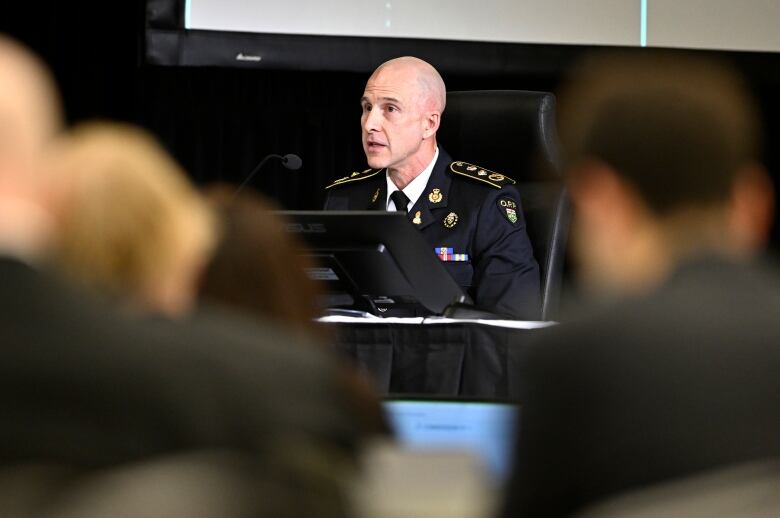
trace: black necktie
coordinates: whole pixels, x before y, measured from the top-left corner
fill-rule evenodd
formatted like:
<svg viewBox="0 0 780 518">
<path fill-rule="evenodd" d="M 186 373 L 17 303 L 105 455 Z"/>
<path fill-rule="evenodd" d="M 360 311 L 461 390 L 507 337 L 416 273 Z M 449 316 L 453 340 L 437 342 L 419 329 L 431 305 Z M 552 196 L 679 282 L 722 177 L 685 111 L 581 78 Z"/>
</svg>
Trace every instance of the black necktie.
<svg viewBox="0 0 780 518">
<path fill-rule="evenodd" d="M 407 213 L 407 207 L 410 200 L 401 190 L 397 190 L 390 194 L 390 198 L 395 205 L 397 211 Z"/>
</svg>

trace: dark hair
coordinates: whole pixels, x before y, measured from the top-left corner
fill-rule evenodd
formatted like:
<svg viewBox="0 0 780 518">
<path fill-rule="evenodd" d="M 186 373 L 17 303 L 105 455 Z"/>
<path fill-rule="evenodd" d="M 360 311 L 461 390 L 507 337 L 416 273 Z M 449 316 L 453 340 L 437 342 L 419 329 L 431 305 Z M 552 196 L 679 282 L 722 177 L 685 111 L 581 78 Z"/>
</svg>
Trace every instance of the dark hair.
<svg viewBox="0 0 780 518">
<path fill-rule="evenodd" d="M 307 331 L 324 339 L 323 329 L 313 321 L 321 314 L 322 293 L 319 286 L 308 278 L 305 271 L 310 265 L 308 260 L 297 252 L 303 245 L 283 230 L 284 221 L 272 211 L 277 208 L 269 201 L 259 195 L 244 193 L 235 199 L 226 187 L 209 190 L 209 198 L 215 203 L 222 218 L 222 237 L 214 255 L 204 272 L 199 289 L 200 298 L 274 321 L 289 328 Z"/>
<path fill-rule="evenodd" d="M 314 265 L 298 251 L 305 245 L 296 238 L 284 231 L 285 220 L 273 212 L 278 207 L 261 195 L 245 192 L 234 198 L 232 187 L 218 186 L 207 190 L 208 197 L 216 205 L 223 222 L 222 238 L 212 259 L 206 268 L 199 287 L 199 295 L 202 300 L 214 303 L 274 322 L 291 330 L 305 333 L 325 345 L 332 343 L 335 333 L 329 328 L 314 321 L 322 314 L 324 295 L 320 285 L 311 280 L 304 271 Z M 336 383 L 346 396 L 345 402 L 359 419 L 356 425 L 371 433 L 387 433 L 388 429 L 372 385 L 345 362 L 338 365 Z"/>
<path fill-rule="evenodd" d="M 578 67 L 561 95 L 559 127 L 568 170 L 582 160 L 594 159 L 606 163 L 633 185 L 650 209 L 661 215 L 690 204 L 705 205 L 724 202 L 728 198 L 737 170 L 756 158 L 759 151 L 759 131 L 755 107 L 738 74 L 724 64 L 685 53 L 649 51 L 640 53 L 601 55 L 588 59 Z"/>
</svg>

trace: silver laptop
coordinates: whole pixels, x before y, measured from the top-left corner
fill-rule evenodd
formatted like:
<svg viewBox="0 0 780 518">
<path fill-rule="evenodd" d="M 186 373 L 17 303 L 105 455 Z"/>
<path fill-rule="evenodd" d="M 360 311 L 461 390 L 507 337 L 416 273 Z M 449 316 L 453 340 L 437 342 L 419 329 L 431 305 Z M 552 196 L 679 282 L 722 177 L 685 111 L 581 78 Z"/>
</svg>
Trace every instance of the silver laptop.
<svg viewBox="0 0 780 518">
<path fill-rule="evenodd" d="M 509 475 L 513 459 L 512 453 L 519 413 L 519 405 L 507 402 L 465 399 L 444 399 L 432 397 L 417 397 L 399 396 L 384 398 L 383 405 L 387 419 L 400 443 L 408 447 L 426 449 L 462 449 L 475 453 L 491 473 L 499 480 L 505 480 Z"/>
</svg>

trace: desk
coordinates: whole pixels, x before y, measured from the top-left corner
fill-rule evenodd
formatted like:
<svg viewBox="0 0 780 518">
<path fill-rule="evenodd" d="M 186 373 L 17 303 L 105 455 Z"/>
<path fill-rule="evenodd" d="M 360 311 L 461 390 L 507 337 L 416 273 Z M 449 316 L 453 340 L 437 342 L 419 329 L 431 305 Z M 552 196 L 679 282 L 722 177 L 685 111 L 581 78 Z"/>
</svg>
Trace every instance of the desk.
<svg viewBox="0 0 780 518">
<path fill-rule="evenodd" d="M 459 320 L 440 318 L 374 318 L 324 317 L 321 321 L 338 326 L 337 348 L 357 362 L 359 368 L 370 374 L 380 394 L 427 394 L 492 398 L 512 397 L 516 395 L 518 369 L 508 367 L 522 365 L 521 359 L 528 341 L 537 330 L 555 324 L 550 322 Z"/>
</svg>

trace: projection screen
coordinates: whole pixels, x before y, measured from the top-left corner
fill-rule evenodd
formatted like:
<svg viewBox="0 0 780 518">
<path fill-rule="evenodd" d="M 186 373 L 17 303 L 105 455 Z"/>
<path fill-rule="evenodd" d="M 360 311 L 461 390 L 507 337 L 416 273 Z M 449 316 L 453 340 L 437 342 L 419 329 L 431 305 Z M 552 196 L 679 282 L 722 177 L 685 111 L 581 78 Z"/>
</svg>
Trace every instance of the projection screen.
<svg viewBox="0 0 780 518">
<path fill-rule="evenodd" d="M 320 70 L 325 69 L 368 71 L 382 59 L 401 54 L 415 54 L 435 61 L 445 69 L 475 73 L 528 71 L 529 59 L 537 70 L 557 61 L 573 46 L 663 47 L 741 51 L 780 52 L 780 0 L 522 0 L 286 0 L 147 0 L 146 55 L 149 63 L 176 65 L 209 65 Z"/>
</svg>

